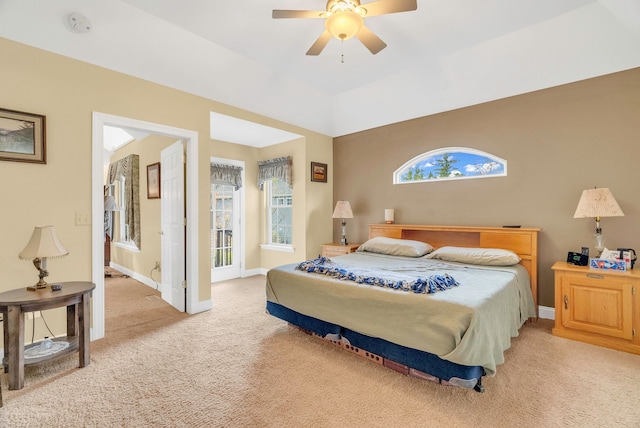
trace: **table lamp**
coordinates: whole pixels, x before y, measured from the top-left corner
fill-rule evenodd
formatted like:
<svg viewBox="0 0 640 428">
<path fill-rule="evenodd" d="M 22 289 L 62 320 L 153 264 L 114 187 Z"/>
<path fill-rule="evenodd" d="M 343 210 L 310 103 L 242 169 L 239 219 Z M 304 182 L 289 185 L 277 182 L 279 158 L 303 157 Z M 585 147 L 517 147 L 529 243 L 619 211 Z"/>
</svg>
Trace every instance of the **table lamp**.
<svg viewBox="0 0 640 428">
<path fill-rule="evenodd" d="M 341 218 L 342 220 L 341 226 L 342 230 L 342 236 L 340 244 L 343 245 L 347 245 L 346 234 L 346 218 L 353 218 L 353 214 L 350 205 L 348 201 L 338 201 L 335 207 L 332 218 Z"/>
<path fill-rule="evenodd" d="M 47 265 L 47 259 L 51 257 L 61 257 L 70 253 L 61 243 L 57 237 L 53 226 L 49 225 L 47 226 L 36 226 L 30 240 L 26 246 L 19 254 L 19 258 L 25 260 L 32 260 L 35 267 L 39 272 L 39 281 L 33 286 L 26 287 L 27 289 L 33 291 L 46 288 L 48 285 L 43 279 L 48 276 Z"/>
<path fill-rule="evenodd" d="M 600 217 L 625 216 L 611 192 L 608 188 L 596 188 L 583 191 L 573 218 L 595 218 L 596 223 L 595 236 L 595 246 L 600 255 L 605 247 L 604 238 L 600 224 Z"/>
<path fill-rule="evenodd" d="M 394 209 L 386 209 L 384 210 L 385 220 L 386 224 L 393 224 L 394 222 Z"/>
</svg>

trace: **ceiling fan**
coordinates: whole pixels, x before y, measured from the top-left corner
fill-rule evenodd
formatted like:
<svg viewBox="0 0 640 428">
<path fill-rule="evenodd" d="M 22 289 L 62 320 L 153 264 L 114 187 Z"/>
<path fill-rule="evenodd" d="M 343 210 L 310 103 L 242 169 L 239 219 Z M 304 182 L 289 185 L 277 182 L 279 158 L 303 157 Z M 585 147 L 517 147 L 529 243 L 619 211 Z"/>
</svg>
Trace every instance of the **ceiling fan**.
<svg viewBox="0 0 640 428">
<path fill-rule="evenodd" d="M 364 18 L 400 12 L 417 10 L 417 0 L 379 0 L 361 5 L 359 0 L 328 0 L 325 11 L 289 10 L 273 10 L 272 15 L 273 19 L 288 18 L 325 18 L 325 30 L 305 54 L 308 55 L 319 55 L 332 37 L 342 41 L 347 40 L 355 36 L 367 47 L 372 54 L 376 54 L 388 45 L 364 25 Z"/>
</svg>

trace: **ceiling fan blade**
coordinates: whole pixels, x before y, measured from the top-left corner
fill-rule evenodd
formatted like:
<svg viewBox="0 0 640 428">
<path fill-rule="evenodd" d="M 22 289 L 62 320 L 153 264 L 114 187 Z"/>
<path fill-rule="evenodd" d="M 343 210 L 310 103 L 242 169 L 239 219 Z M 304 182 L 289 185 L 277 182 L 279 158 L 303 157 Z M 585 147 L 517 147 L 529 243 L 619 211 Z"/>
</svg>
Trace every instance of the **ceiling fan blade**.
<svg viewBox="0 0 640 428">
<path fill-rule="evenodd" d="M 325 30 L 309 49 L 306 53 L 306 55 L 319 55 L 332 37 L 330 32 L 327 30 Z"/>
<path fill-rule="evenodd" d="M 326 11 L 318 11 L 296 10 L 272 10 L 272 18 L 276 19 L 285 18 L 322 18 Z"/>
<path fill-rule="evenodd" d="M 381 39 L 365 26 L 364 26 L 357 32 L 356 36 L 370 51 L 374 55 L 376 54 L 387 46 L 385 42 L 381 40 Z"/>
<path fill-rule="evenodd" d="M 379 0 L 360 5 L 367 10 L 365 17 L 377 16 L 385 14 L 395 13 L 409 11 L 417 10 L 417 0 Z"/>
</svg>

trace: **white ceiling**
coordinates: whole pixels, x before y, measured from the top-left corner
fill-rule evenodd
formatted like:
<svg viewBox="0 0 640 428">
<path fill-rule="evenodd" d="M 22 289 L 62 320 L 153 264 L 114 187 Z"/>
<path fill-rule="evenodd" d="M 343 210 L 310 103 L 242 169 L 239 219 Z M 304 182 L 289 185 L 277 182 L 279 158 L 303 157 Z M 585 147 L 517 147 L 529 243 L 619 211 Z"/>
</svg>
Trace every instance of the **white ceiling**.
<svg viewBox="0 0 640 428">
<path fill-rule="evenodd" d="M 0 36 L 175 88 L 331 136 L 336 136 L 640 66 L 640 0 L 418 0 L 418 11 L 367 18 L 364 23 L 389 45 L 375 56 L 355 39 L 342 43 L 333 39 L 318 57 L 305 56 L 307 50 L 324 29 L 322 19 L 271 19 L 271 9 L 324 10 L 325 0 L 248 0 L 238 1 L 188 0 L 0 0 Z M 92 30 L 84 35 L 72 32 L 66 24 L 66 16 L 77 11 L 90 19 Z M 339 62 L 343 51 L 344 63 Z"/>
</svg>

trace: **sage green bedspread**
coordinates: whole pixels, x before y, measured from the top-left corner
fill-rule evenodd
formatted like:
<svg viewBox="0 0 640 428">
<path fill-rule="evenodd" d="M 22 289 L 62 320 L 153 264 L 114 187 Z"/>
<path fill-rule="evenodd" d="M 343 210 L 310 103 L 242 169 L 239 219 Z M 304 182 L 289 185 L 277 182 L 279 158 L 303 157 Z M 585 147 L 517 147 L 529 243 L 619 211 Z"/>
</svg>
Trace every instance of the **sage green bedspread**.
<svg viewBox="0 0 640 428">
<path fill-rule="evenodd" d="M 434 354 L 445 360 L 468 366 L 483 366 L 489 376 L 495 374 L 496 366 L 504 362 L 504 351 L 510 347 L 512 337 L 516 337 L 519 329 L 528 318 L 536 316 L 527 271 L 520 265 L 501 267 L 476 266 L 418 258 L 407 258 L 360 252 L 332 258 L 335 263 L 363 268 L 391 270 L 397 274 L 420 277 L 446 273 L 454 277 L 460 285 L 447 290 L 429 294 L 419 294 L 331 278 L 325 275 L 295 270 L 296 264 L 285 265 L 267 271 L 266 294 L 268 300 L 305 315 L 339 325 L 369 336 L 381 338 L 394 343 Z"/>
</svg>

